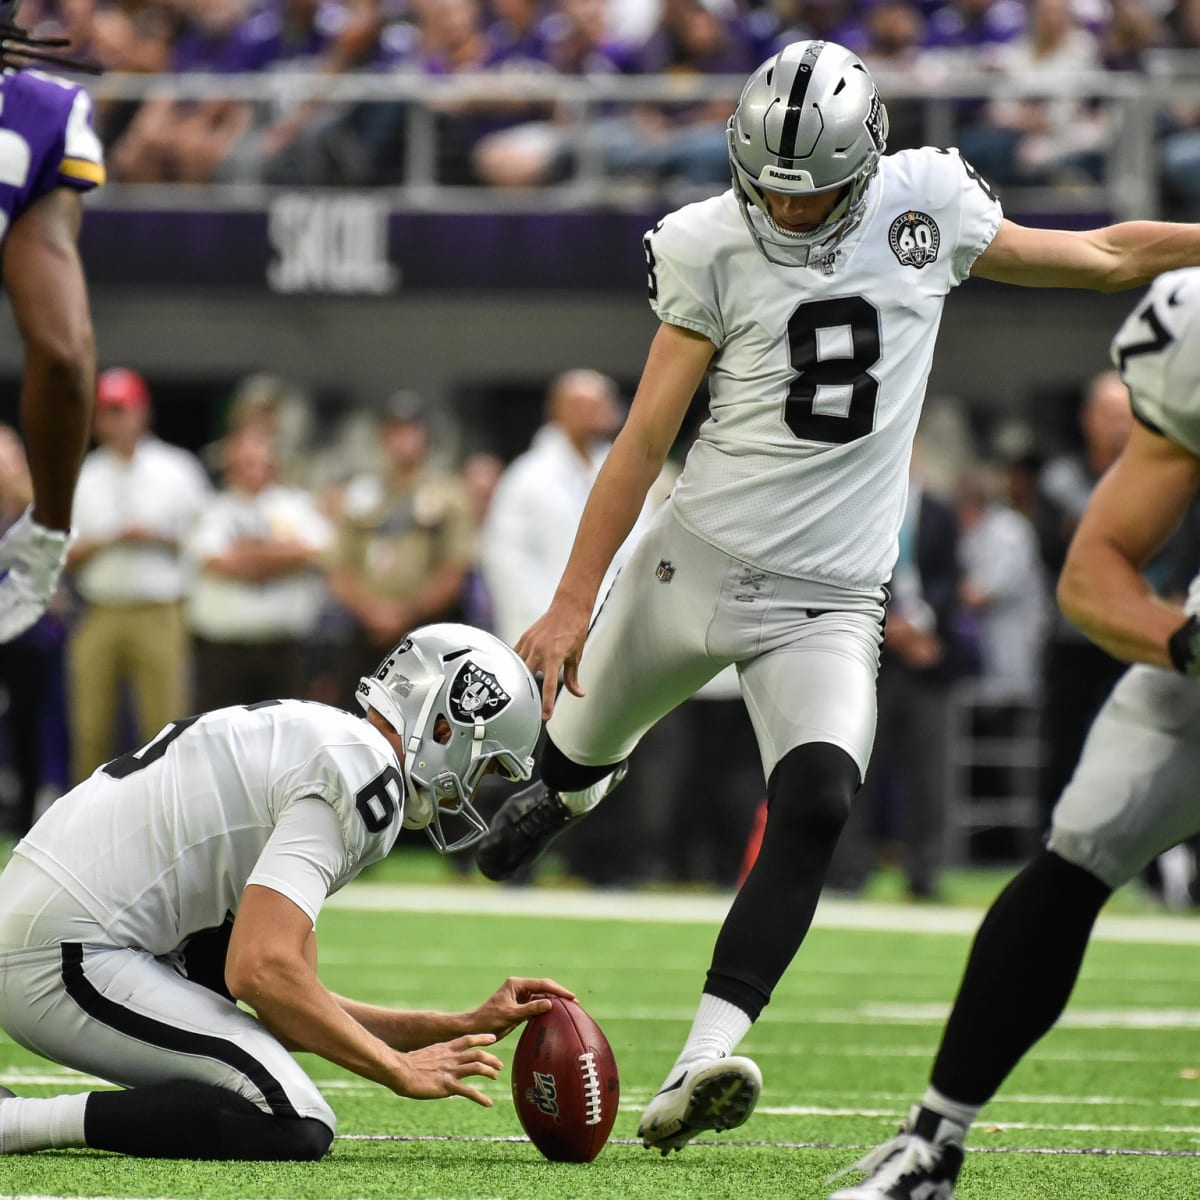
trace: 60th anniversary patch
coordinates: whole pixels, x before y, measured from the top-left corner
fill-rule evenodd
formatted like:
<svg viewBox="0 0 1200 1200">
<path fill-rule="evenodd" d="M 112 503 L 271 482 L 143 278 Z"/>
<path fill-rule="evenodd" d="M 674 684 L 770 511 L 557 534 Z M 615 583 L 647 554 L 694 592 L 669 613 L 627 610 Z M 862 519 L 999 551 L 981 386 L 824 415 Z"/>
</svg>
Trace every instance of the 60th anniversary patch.
<svg viewBox="0 0 1200 1200">
<path fill-rule="evenodd" d="M 889 231 L 889 244 L 901 265 L 919 269 L 936 259 L 940 243 L 940 234 L 937 224 L 928 214 L 914 210 L 909 210 L 894 218 Z"/>
</svg>

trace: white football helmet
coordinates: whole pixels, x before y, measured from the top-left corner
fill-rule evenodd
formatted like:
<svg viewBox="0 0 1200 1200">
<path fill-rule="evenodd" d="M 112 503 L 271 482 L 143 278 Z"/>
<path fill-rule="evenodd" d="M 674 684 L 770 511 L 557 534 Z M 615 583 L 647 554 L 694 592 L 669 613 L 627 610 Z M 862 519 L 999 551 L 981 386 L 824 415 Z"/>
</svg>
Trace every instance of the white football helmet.
<svg viewBox="0 0 1200 1200">
<path fill-rule="evenodd" d="M 867 68 L 855 54 L 834 42 L 800 41 L 791 44 L 762 64 L 748 79 L 727 128 L 733 190 L 752 238 L 769 262 L 787 266 L 807 266 L 827 259 L 860 222 L 866 207 L 867 189 L 886 147 L 888 122 L 886 110 Z M 788 194 L 815 194 L 844 188 L 843 198 L 819 227 L 806 233 L 786 230 L 771 219 L 763 197 L 764 190 Z M 772 247 L 785 250 L 786 254 L 772 254 Z"/>
<path fill-rule="evenodd" d="M 423 828 L 440 854 L 457 851 L 472 845 L 487 833 L 488 825 L 471 803 L 474 791 L 493 762 L 507 779 L 524 782 L 532 776 L 533 752 L 541 730 L 541 693 L 528 669 L 513 649 L 491 634 L 467 625 L 444 623 L 416 628 L 390 652 L 372 675 L 361 678 L 355 696 L 364 710 L 374 708 L 403 736 L 405 748 L 403 768 L 408 793 L 403 824 L 410 828 Z M 461 818 L 467 826 L 467 833 L 450 843 L 441 823 L 444 816 Z M 447 725 L 438 733 L 438 717 Z"/>
</svg>

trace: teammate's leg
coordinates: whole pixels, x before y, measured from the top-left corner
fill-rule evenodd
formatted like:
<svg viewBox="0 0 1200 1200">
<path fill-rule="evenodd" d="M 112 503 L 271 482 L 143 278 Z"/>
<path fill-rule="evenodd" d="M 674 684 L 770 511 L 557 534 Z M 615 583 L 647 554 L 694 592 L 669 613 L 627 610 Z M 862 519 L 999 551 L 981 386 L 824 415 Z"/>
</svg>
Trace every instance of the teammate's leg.
<svg viewBox="0 0 1200 1200">
<path fill-rule="evenodd" d="M 878 612 L 795 614 L 786 594 L 777 595 L 766 627 L 777 642 L 740 668 L 743 690 L 768 778 L 768 816 L 758 856 L 722 926 L 694 1023 L 678 1059 L 638 1125 L 644 1145 L 664 1152 L 680 1148 L 700 1130 L 733 1128 L 747 1119 L 757 1100 L 762 1078 L 750 1059 L 730 1056 L 761 1012 L 808 932 L 835 846 L 863 776 L 875 727 L 875 685 L 880 627 Z"/>
<path fill-rule="evenodd" d="M 1135 876 L 1150 859 L 1196 830 L 1193 782 L 1200 767 L 1200 754 L 1192 746 L 1200 708 L 1187 681 L 1149 668 L 1135 668 L 1126 675 L 1095 721 L 1075 774 L 1056 808 L 1048 846 L 1004 890 L 991 907 L 977 934 L 924 1098 L 911 1112 L 905 1132 L 857 1164 L 870 1174 L 861 1184 L 835 1192 L 833 1200 L 903 1200 L 916 1195 L 948 1200 L 963 1159 L 962 1142 L 979 1112 L 1025 1055 L 1055 1023 L 1070 999 L 1097 916 L 1114 889 Z M 1163 727 L 1151 728 L 1160 714 Z"/>
<path fill-rule="evenodd" d="M 733 1128 L 746 1120 L 757 1101 L 762 1078 L 749 1059 L 729 1056 L 761 1013 L 809 930 L 832 854 L 860 780 L 859 767 L 843 749 L 826 743 L 808 743 L 788 751 L 768 780 L 768 817 L 759 853 L 719 932 L 698 1011 L 683 1048 L 660 1091 L 644 1112 L 638 1132 L 646 1146 L 666 1152 L 678 1150 L 700 1130 Z"/>
</svg>

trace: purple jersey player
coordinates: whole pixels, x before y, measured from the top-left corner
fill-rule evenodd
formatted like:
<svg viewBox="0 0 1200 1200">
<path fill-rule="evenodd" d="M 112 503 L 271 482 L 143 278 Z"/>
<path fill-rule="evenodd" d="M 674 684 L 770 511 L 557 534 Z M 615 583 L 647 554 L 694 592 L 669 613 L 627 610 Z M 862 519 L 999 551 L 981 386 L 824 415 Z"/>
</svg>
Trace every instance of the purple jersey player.
<svg viewBox="0 0 1200 1200">
<path fill-rule="evenodd" d="M 82 217 L 81 193 L 104 182 L 101 146 L 91 126 L 90 96 L 79 86 L 38 72 L 22 70 L 20 60 L 33 59 L 74 66 L 50 52 L 61 42 L 36 40 L 14 23 L 19 0 L 0 0 L 0 240 L 3 246 L 1 274 L 25 348 L 25 367 L 21 396 L 21 424 L 27 447 L 33 486 L 33 503 L 0 541 L 0 642 L 13 639 L 34 623 L 43 612 L 57 581 L 70 539 L 70 516 L 75 484 L 89 432 L 95 363 L 90 307 L 76 243 Z"/>
</svg>

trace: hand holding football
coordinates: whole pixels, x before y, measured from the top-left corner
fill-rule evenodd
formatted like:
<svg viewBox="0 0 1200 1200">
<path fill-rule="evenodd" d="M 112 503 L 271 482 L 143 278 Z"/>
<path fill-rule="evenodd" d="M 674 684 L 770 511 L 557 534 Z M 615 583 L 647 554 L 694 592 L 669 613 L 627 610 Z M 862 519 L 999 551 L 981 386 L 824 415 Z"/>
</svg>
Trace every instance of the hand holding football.
<svg viewBox="0 0 1200 1200">
<path fill-rule="evenodd" d="M 616 1118 L 619 1098 L 619 1079 L 615 1059 L 605 1035 L 577 1002 L 554 996 L 550 1010 L 529 1020 L 518 1042 L 512 1064 L 512 1093 L 517 1114 L 530 1140 L 549 1160 L 580 1163 L 593 1161 L 607 1141 Z"/>
</svg>

